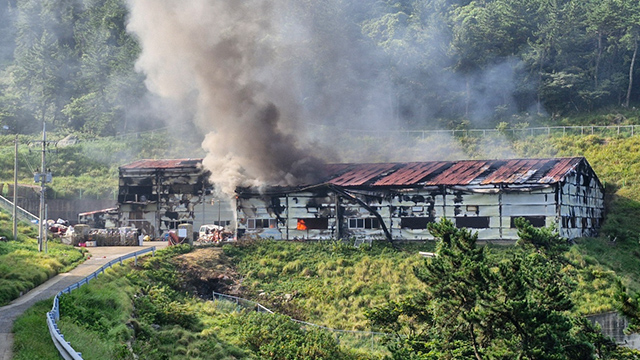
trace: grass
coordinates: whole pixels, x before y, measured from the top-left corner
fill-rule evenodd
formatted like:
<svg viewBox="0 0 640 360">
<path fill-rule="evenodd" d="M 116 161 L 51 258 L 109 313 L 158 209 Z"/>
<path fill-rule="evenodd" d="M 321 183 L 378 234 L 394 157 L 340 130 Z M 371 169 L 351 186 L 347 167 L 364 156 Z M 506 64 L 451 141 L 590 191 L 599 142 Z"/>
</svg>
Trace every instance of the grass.
<svg viewBox="0 0 640 360">
<path fill-rule="evenodd" d="M 82 251 L 70 246 L 53 241 L 49 242 L 47 254 L 38 251 L 35 230 L 27 224 L 20 224 L 18 228 L 18 239 L 4 242 L 0 242 L 0 306 L 4 305 L 46 281 L 57 274 L 69 270 L 84 260 L 84 255 Z M 10 217 L 6 212 L 0 212 L 0 235 L 11 238 L 10 230 L 11 226 Z"/>
<path fill-rule="evenodd" d="M 128 352 L 125 342 L 134 332 L 125 325 L 134 308 L 130 299 L 135 291 L 125 276 L 129 268 L 117 266 L 100 275 L 100 280 L 90 286 L 84 286 L 78 289 L 72 294 L 65 294 L 60 299 L 60 313 L 66 315 L 57 323 L 67 339 L 73 339 L 73 345 L 75 349 L 82 352 L 85 359 L 113 359 L 120 358 Z M 110 337 L 118 341 L 110 342 L 102 341 L 106 337 Z"/>
<path fill-rule="evenodd" d="M 369 324 L 365 314 L 366 310 L 392 300 L 399 300 L 409 296 L 424 285 L 413 276 L 413 269 L 424 261 L 417 251 L 433 251 L 434 243 L 406 245 L 404 251 L 397 251 L 382 243 L 370 249 L 358 249 L 336 243 L 297 243 L 277 241 L 260 241 L 241 245 L 225 245 L 224 250 L 243 277 L 243 286 L 248 297 L 272 309 L 298 319 L 338 329 L 369 330 Z M 565 271 L 570 272 L 575 281 L 575 290 L 572 296 L 577 314 L 585 315 L 614 310 L 613 296 L 615 289 L 614 284 L 617 276 L 601 259 L 597 259 L 591 254 L 604 253 L 602 249 L 590 248 L 604 242 L 596 240 L 586 241 L 574 247 L 566 254 L 568 261 Z M 512 249 L 507 246 L 486 245 L 491 247 L 491 256 L 500 257 Z"/>
<path fill-rule="evenodd" d="M 180 311 L 171 307 L 181 303 L 174 301 L 182 296 L 175 291 L 170 294 L 176 298 L 163 297 L 149 289 L 160 287 L 148 286 L 154 282 L 145 276 L 143 280 L 138 273 L 133 273 L 130 265 L 116 266 L 108 270 L 97 279 L 69 294 L 64 294 L 60 299 L 61 318 L 58 324 L 66 339 L 71 339 L 71 345 L 87 359 L 131 359 L 128 341 L 134 337 L 139 340 L 133 345 L 143 355 L 139 359 L 169 359 L 176 358 L 172 354 L 186 355 L 179 348 L 175 347 L 175 341 L 181 338 L 172 336 L 167 330 L 156 332 L 152 325 L 156 326 L 155 321 L 161 318 L 156 313 L 161 313 L 173 319 L 180 318 Z M 156 278 L 159 273 L 172 268 L 167 258 L 180 253 L 181 249 L 175 247 L 169 250 L 157 251 L 158 257 L 146 261 L 141 271 L 151 273 L 151 278 Z M 153 297 L 152 303 L 161 309 L 144 307 L 144 298 Z M 25 358 L 31 358 L 28 350 L 16 347 L 16 351 Z M 13 330 L 22 335 L 31 331 L 27 328 L 17 327 Z M 187 318 L 191 320 L 195 319 L 188 308 Z M 174 349 L 170 349 L 170 345 L 162 346 L 162 342 L 169 342 Z M 166 321 L 159 324 L 169 326 Z M 146 323 L 151 318 L 154 323 Z M 155 293 L 149 297 L 149 292 Z"/>
<path fill-rule="evenodd" d="M 244 278 L 243 285 L 248 295 L 268 307 L 298 319 L 334 328 L 353 330 L 369 330 L 363 310 L 406 295 L 421 285 L 413 275 L 413 268 L 423 261 L 414 248 L 412 252 L 399 252 L 383 244 L 377 244 L 372 248 L 355 248 L 340 242 L 297 243 L 277 241 L 259 241 L 242 246 L 225 245 L 224 249 L 226 255 L 230 257 Z M 426 250 L 432 250 L 433 242 L 419 245 Z"/>
<path fill-rule="evenodd" d="M 14 335 L 13 355 L 13 360 L 31 360 L 35 359 L 42 360 L 59 360 L 60 356 L 56 348 L 51 339 L 47 325 L 45 316 L 46 312 L 50 311 L 52 304 L 52 299 L 48 299 L 37 303 L 26 311 L 15 321 L 13 329 Z"/>
<path fill-rule="evenodd" d="M 370 359 L 378 357 L 339 346 L 332 334 L 314 330 L 305 331 L 287 317 L 259 314 L 230 313 L 225 309 L 219 309 L 215 303 L 197 298 L 181 290 L 186 275 L 177 271 L 175 257 L 191 249 L 186 246 L 178 246 L 156 252 L 157 256 L 139 261 L 139 266 L 135 269 L 130 262 L 121 267 L 117 266 L 89 284 L 61 298 L 61 313 L 60 328 L 73 347 L 88 359 L 134 359 L 134 354 L 137 359 L 286 359 L 297 358 L 320 359 Z M 28 338 L 34 333 L 26 326 L 17 326 L 15 330 L 20 337 Z M 20 345 L 16 350 L 21 359 L 35 355 Z M 43 307 L 34 310 L 44 313 L 50 305 L 50 301 Z M 24 324 L 31 315 L 26 313 L 18 322 Z M 370 342 L 365 341 L 363 346 L 370 346 Z"/>
</svg>

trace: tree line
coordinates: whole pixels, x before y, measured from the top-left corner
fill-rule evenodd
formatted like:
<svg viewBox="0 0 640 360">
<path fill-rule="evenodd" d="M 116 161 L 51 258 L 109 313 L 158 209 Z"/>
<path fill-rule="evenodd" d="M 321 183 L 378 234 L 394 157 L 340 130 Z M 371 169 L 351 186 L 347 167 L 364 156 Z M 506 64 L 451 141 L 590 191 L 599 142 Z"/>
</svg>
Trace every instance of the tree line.
<svg viewBox="0 0 640 360">
<path fill-rule="evenodd" d="M 117 0 L 33 0 L 1 0 L 1 18 L 11 20 L 4 23 L 2 34 L 3 58 L 0 90 L 0 122 L 17 133 L 27 133 L 40 130 L 44 121 L 52 127 L 84 132 L 96 135 L 111 135 L 129 130 L 127 107 L 134 108 L 143 101 L 146 94 L 142 75 L 134 71 L 134 64 L 140 50 L 136 40 L 124 30 L 127 12 L 125 1 Z"/>
<path fill-rule="evenodd" d="M 312 51 L 281 55 L 289 58 L 282 60 L 300 67 L 314 89 L 326 92 L 344 79 L 335 69 L 346 65 L 384 70 L 394 115 L 407 127 L 420 128 L 442 126 L 451 120 L 470 119 L 484 125 L 493 120 L 501 121 L 513 114 L 534 112 L 551 115 L 588 112 L 612 106 L 630 107 L 640 99 L 637 63 L 640 28 L 640 3 L 633 0 L 386 0 L 367 2 L 340 0 L 292 2 L 291 16 L 312 25 L 315 36 L 330 38 L 329 43 L 346 45 L 360 54 L 337 59 L 328 55 L 334 49 L 319 45 Z M 97 135 L 109 135 L 157 125 L 162 117 L 146 111 L 150 95 L 144 85 L 144 76 L 133 68 L 141 49 L 134 36 L 126 31 L 128 9 L 125 0 L 0 0 L 0 123 L 15 133 L 37 132 L 44 122 L 53 127 Z M 344 86 L 353 93 L 369 88 L 381 78 L 355 71 L 356 80 Z M 326 108 L 327 97 L 313 105 L 314 96 L 306 96 L 312 107 Z M 326 116 L 338 117 L 330 111 L 315 111 Z M 361 59 L 374 54 L 375 60 Z"/>
<path fill-rule="evenodd" d="M 637 68 L 637 56 L 640 31 L 640 3 L 632 0 L 555 0 L 551 1 L 529 0 L 446 1 L 440 0 L 421 0 L 417 1 L 388 1 L 390 11 L 382 12 L 363 21 L 363 32 L 386 52 L 398 53 L 400 58 L 420 64 L 418 76 L 399 77 L 396 81 L 405 83 L 413 96 L 402 96 L 407 101 L 421 101 L 414 96 L 442 101 L 422 101 L 429 104 L 442 103 L 441 107 L 433 112 L 435 116 L 458 117 L 470 116 L 473 108 L 479 106 L 476 93 L 492 95 L 486 104 L 491 112 L 484 116 L 499 117 L 506 113 L 534 111 L 556 115 L 571 112 L 587 112 L 612 105 L 628 107 L 638 99 Z M 507 89 L 492 92 L 492 79 L 504 72 L 511 72 L 513 78 Z M 455 87 L 450 86 L 451 78 L 461 79 Z M 424 43 L 432 44 L 425 48 Z"/>
</svg>

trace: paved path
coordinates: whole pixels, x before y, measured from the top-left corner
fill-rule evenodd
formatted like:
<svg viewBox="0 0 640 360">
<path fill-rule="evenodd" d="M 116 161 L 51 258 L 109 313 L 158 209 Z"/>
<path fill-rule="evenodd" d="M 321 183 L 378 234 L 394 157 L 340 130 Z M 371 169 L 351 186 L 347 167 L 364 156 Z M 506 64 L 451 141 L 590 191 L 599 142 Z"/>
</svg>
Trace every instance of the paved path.
<svg viewBox="0 0 640 360">
<path fill-rule="evenodd" d="M 145 242 L 143 247 L 122 246 L 114 247 L 97 247 L 87 248 L 92 255 L 90 259 L 79 265 L 69 272 L 57 275 L 5 306 L 0 308 L 0 360 L 10 360 L 12 356 L 13 337 L 12 330 L 14 320 L 38 301 L 50 298 L 62 290 L 89 275 L 108 262 L 122 256 L 142 249 L 143 248 L 154 246 L 159 249 L 166 246 L 168 242 Z M 43 320 L 46 314 L 42 314 Z"/>
</svg>

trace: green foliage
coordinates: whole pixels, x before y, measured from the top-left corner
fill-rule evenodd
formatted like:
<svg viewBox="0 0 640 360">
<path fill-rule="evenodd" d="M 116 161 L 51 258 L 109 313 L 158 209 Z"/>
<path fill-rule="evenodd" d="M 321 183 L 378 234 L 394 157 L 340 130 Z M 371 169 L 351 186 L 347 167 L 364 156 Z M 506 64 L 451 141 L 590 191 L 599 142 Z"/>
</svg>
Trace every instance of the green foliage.
<svg viewBox="0 0 640 360">
<path fill-rule="evenodd" d="M 396 332 L 399 336 L 389 346 L 396 359 L 459 359 L 468 358 L 573 359 L 618 358 L 615 346 L 595 329 L 591 323 L 569 313 L 574 307 L 570 296 L 574 282 L 569 274 L 564 270 L 566 259 L 563 254 L 567 243 L 547 229 L 536 229 L 521 220 L 517 222 L 520 237 L 519 246 L 509 251 L 500 259 L 490 256 L 489 248 L 476 246 L 477 235 L 463 229 L 457 229 L 448 219 L 430 225 L 429 229 L 438 240 L 436 256 L 425 261 L 423 266 L 416 268 L 415 275 L 426 285 L 424 290 L 402 300 L 391 302 L 370 312 L 369 318 L 384 330 Z"/>
<path fill-rule="evenodd" d="M 83 349 L 82 353 L 83 359 L 125 359 L 128 357 L 122 355 L 127 353 L 126 344 L 116 344 L 105 342 L 99 333 L 86 331 L 84 327 L 70 322 L 66 320 L 61 320 L 58 324 L 61 329 L 63 329 L 66 338 L 72 338 L 77 347 Z"/>
<path fill-rule="evenodd" d="M 19 229 L 19 239 L 0 243 L 0 305 L 6 304 L 57 274 L 68 270 L 84 260 L 83 252 L 70 246 L 54 242 L 49 242 L 48 253 L 37 252 L 37 242 L 34 231 L 30 226 L 22 225 Z M 12 235 L 4 230 L 12 227 L 11 223 L 5 212 L 0 212 L 5 216 L 0 217 L 0 234 L 10 239 Z"/>
<path fill-rule="evenodd" d="M 117 273 L 110 271 L 103 275 L 106 281 L 100 282 L 91 288 L 84 286 L 69 294 L 65 294 L 60 297 L 60 312 L 65 315 L 65 321 L 67 321 L 83 327 L 93 332 L 107 336 L 119 324 L 124 324 L 128 318 L 128 314 L 134 309 L 129 299 L 133 292 L 133 288 L 124 278 L 120 278 L 123 272 Z"/>
<path fill-rule="evenodd" d="M 44 314 L 51 310 L 52 300 L 48 299 L 38 302 L 24 312 L 21 316 L 16 319 L 12 330 L 14 337 L 13 351 L 14 355 L 12 359 L 17 360 L 31 360 L 35 359 L 48 360 L 59 360 L 60 356 L 51 338 Z"/>
<path fill-rule="evenodd" d="M 282 360 L 289 359 L 351 359 L 352 357 L 343 352 L 329 333 L 311 329 L 307 330 L 300 329 L 300 325 L 293 322 L 286 316 L 260 313 L 247 313 L 240 319 L 239 328 L 240 340 L 246 343 L 251 351 L 260 359 L 278 359 Z"/>
<path fill-rule="evenodd" d="M 278 61 L 306 76 L 303 80 L 323 93 L 340 86 L 349 89 L 356 108 L 366 109 L 376 100 L 360 95 L 363 89 L 379 87 L 380 75 L 367 73 L 366 68 L 388 68 L 383 77 L 390 84 L 394 115 L 407 127 L 434 127 L 440 118 L 447 122 L 472 119 L 493 127 L 510 115 L 523 113 L 536 106 L 554 115 L 595 111 L 615 105 L 624 109 L 637 102 L 638 82 L 634 80 L 640 25 L 640 7 L 631 0 L 546 2 L 537 0 L 445 1 L 384 1 L 360 7 L 348 3 L 332 6 L 310 2 L 288 3 L 280 19 L 285 23 L 290 18 L 312 27 L 314 35 L 293 52 L 274 49 Z M 0 55 L 0 122 L 19 134 L 38 131 L 43 120 L 57 129 L 77 131 L 95 136 L 105 136 L 148 127 L 162 122 L 144 109 L 148 95 L 143 74 L 135 71 L 134 65 L 141 52 L 138 42 L 126 29 L 127 8 L 125 0 L 49 0 L 45 3 L 35 0 L 5 1 L 0 14 L 2 21 L 0 44 L 9 49 Z M 338 101 L 312 93 L 301 94 L 312 111 Z M 358 58 L 343 57 L 343 66 L 336 68 L 332 54 L 344 47 L 352 48 Z M 344 121 L 335 110 L 341 104 L 332 104 L 330 123 Z M 351 69 L 353 80 L 346 80 L 342 68 Z M 497 79 L 504 79 L 508 86 L 497 85 Z M 318 46 L 304 47 L 308 41 Z"/>
<path fill-rule="evenodd" d="M 4 34 L 15 34 L 15 51 L 12 61 L 0 78 L 6 94 L 0 100 L 7 111 L 0 113 L 0 122 L 9 126 L 13 131 L 27 133 L 42 127 L 35 125 L 44 121 L 60 129 L 70 129 L 96 135 L 113 135 L 118 131 L 127 131 L 128 120 L 125 115 L 125 107 L 132 108 L 142 101 L 146 93 L 142 75 L 134 71 L 133 66 L 139 52 L 138 44 L 125 29 L 126 5 L 121 0 L 90 0 L 80 1 L 54 0 L 45 2 L 24 0 L 5 6 L 13 11 L 15 20 L 10 22 L 12 29 Z"/>
<path fill-rule="evenodd" d="M 185 329 L 192 330 L 199 330 L 199 318 L 190 311 L 188 305 L 178 300 L 183 300 L 177 293 L 167 286 L 152 286 L 148 288 L 142 288 L 135 298 L 134 303 L 136 314 L 142 321 L 162 326 L 171 325 L 177 325 Z"/>
</svg>

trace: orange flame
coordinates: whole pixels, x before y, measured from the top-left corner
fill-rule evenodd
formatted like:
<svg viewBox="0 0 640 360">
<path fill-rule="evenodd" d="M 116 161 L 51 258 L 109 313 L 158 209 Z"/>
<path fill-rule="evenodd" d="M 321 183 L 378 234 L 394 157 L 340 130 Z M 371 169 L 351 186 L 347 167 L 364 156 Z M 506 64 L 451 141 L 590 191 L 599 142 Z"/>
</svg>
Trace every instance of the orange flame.
<svg viewBox="0 0 640 360">
<path fill-rule="evenodd" d="M 307 227 L 305 223 L 304 219 L 298 219 L 297 224 L 297 230 L 307 230 Z"/>
</svg>

